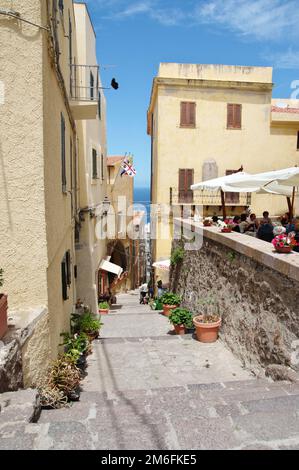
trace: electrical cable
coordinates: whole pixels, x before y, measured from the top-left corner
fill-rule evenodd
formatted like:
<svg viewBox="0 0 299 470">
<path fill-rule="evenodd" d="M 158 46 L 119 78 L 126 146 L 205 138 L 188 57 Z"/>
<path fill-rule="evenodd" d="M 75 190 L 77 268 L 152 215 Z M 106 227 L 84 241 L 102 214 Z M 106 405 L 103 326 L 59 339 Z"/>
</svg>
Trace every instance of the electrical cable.
<svg viewBox="0 0 299 470">
<path fill-rule="evenodd" d="M 12 11 L 6 11 L 1 9 L 0 11 L 0 15 L 7 16 L 17 19 L 31 25 L 39 28 L 48 32 L 50 31 L 50 29 L 49 27 L 45 27 L 32 22 L 21 17 L 20 13 Z"/>
</svg>

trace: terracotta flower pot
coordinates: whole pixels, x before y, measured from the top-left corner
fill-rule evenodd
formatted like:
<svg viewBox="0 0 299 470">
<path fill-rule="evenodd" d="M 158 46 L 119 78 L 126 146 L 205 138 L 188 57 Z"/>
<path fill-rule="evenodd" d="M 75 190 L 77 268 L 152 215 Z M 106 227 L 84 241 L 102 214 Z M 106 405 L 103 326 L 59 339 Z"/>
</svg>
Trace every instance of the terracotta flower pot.
<svg viewBox="0 0 299 470">
<path fill-rule="evenodd" d="M 94 332 L 90 333 L 87 333 L 87 335 L 90 341 L 92 341 L 98 338 L 99 336 L 99 332 Z"/>
<path fill-rule="evenodd" d="M 169 316 L 171 312 L 171 310 L 172 310 L 178 307 L 177 305 L 169 305 L 163 304 L 163 314 L 168 317 L 169 317 Z"/>
<path fill-rule="evenodd" d="M 177 335 L 184 335 L 186 330 L 184 325 L 174 325 L 174 329 Z"/>
<path fill-rule="evenodd" d="M 109 309 L 99 309 L 99 313 L 100 315 L 107 314 L 109 313 Z"/>
<path fill-rule="evenodd" d="M 206 343 L 210 343 L 215 342 L 218 338 L 219 326 L 220 328 L 221 323 L 221 319 L 220 317 L 218 321 L 211 323 L 204 323 L 203 320 L 203 315 L 199 315 L 195 317 L 194 316 L 193 321 L 194 325 L 196 329 L 196 333 L 197 339 L 198 341 Z"/>
<path fill-rule="evenodd" d="M 291 246 L 287 246 L 281 247 L 275 246 L 276 251 L 280 253 L 290 253 L 292 251 L 292 247 Z"/>
<path fill-rule="evenodd" d="M 7 316 L 8 303 L 7 302 L 7 295 L 3 294 L 0 294 L 0 339 L 3 338 L 6 333 L 8 329 Z"/>
</svg>

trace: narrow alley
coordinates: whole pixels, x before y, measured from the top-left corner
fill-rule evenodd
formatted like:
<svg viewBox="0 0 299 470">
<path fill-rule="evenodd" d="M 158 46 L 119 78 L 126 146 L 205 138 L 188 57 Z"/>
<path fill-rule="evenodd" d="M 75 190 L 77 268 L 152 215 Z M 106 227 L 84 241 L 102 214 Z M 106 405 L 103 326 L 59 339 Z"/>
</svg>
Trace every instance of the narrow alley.
<svg viewBox="0 0 299 470">
<path fill-rule="evenodd" d="M 93 343 L 93 354 L 89 357 L 87 374 L 82 384 L 81 399 L 70 407 L 57 410 L 43 410 L 38 423 L 14 424 L 14 437 L 10 437 L 9 432 L 1 441 L 1 448 L 66 449 L 136 450 L 187 449 L 269 449 L 298 447 L 299 439 L 296 414 L 299 402 L 299 384 L 276 383 L 254 378 L 225 347 L 220 340 L 211 344 L 203 344 L 193 339 L 192 335 L 178 336 L 171 334 L 172 327 L 166 317 L 144 305 L 139 305 L 138 292 L 118 295 L 118 302 L 109 315 L 101 317 L 104 323 L 100 338 Z M 273 408 L 278 410 L 272 414 Z"/>
</svg>

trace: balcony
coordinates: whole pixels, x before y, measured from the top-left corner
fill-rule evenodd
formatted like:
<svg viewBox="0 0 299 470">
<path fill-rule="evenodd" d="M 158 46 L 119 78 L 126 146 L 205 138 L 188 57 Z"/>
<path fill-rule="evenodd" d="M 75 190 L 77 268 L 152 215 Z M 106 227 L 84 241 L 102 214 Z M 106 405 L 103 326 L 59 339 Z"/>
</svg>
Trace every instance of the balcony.
<svg viewBox="0 0 299 470">
<path fill-rule="evenodd" d="M 96 119 L 98 111 L 99 91 L 99 66 L 95 65 L 80 65 L 70 64 L 70 104 L 75 120 L 85 120 Z"/>
<path fill-rule="evenodd" d="M 206 207 L 215 206 L 222 207 L 221 196 L 220 192 L 208 191 L 209 190 L 199 191 L 180 191 L 176 188 L 170 188 L 170 205 L 172 206 L 176 205 L 193 206 L 208 206 Z M 251 193 L 225 193 L 225 201 L 226 205 L 232 207 L 243 207 L 251 205 Z"/>
</svg>

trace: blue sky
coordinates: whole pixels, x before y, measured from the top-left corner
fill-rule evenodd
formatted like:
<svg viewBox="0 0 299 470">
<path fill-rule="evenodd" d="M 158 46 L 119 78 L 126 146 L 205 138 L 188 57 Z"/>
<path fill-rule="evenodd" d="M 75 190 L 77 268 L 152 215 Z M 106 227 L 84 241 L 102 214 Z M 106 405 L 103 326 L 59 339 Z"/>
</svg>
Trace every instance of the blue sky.
<svg viewBox="0 0 299 470">
<path fill-rule="evenodd" d="M 132 0 L 86 0 L 97 35 L 97 48 L 103 86 L 109 86 L 112 78 L 116 78 L 120 86 L 119 90 L 106 90 L 108 138 L 108 153 L 113 156 L 130 152 L 134 155 L 135 163 L 138 174 L 135 180 L 135 186 L 141 187 L 150 185 L 150 139 L 146 132 L 146 113 L 149 102 L 152 80 L 156 74 L 160 62 L 170 62 L 270 66 L 274 66 L 274 97 L 289 98 L 294 91 L 291 87 L 292 82 L 298 80 L 293 86 L 299 88 L 299 0 Z"/>
</svg>

